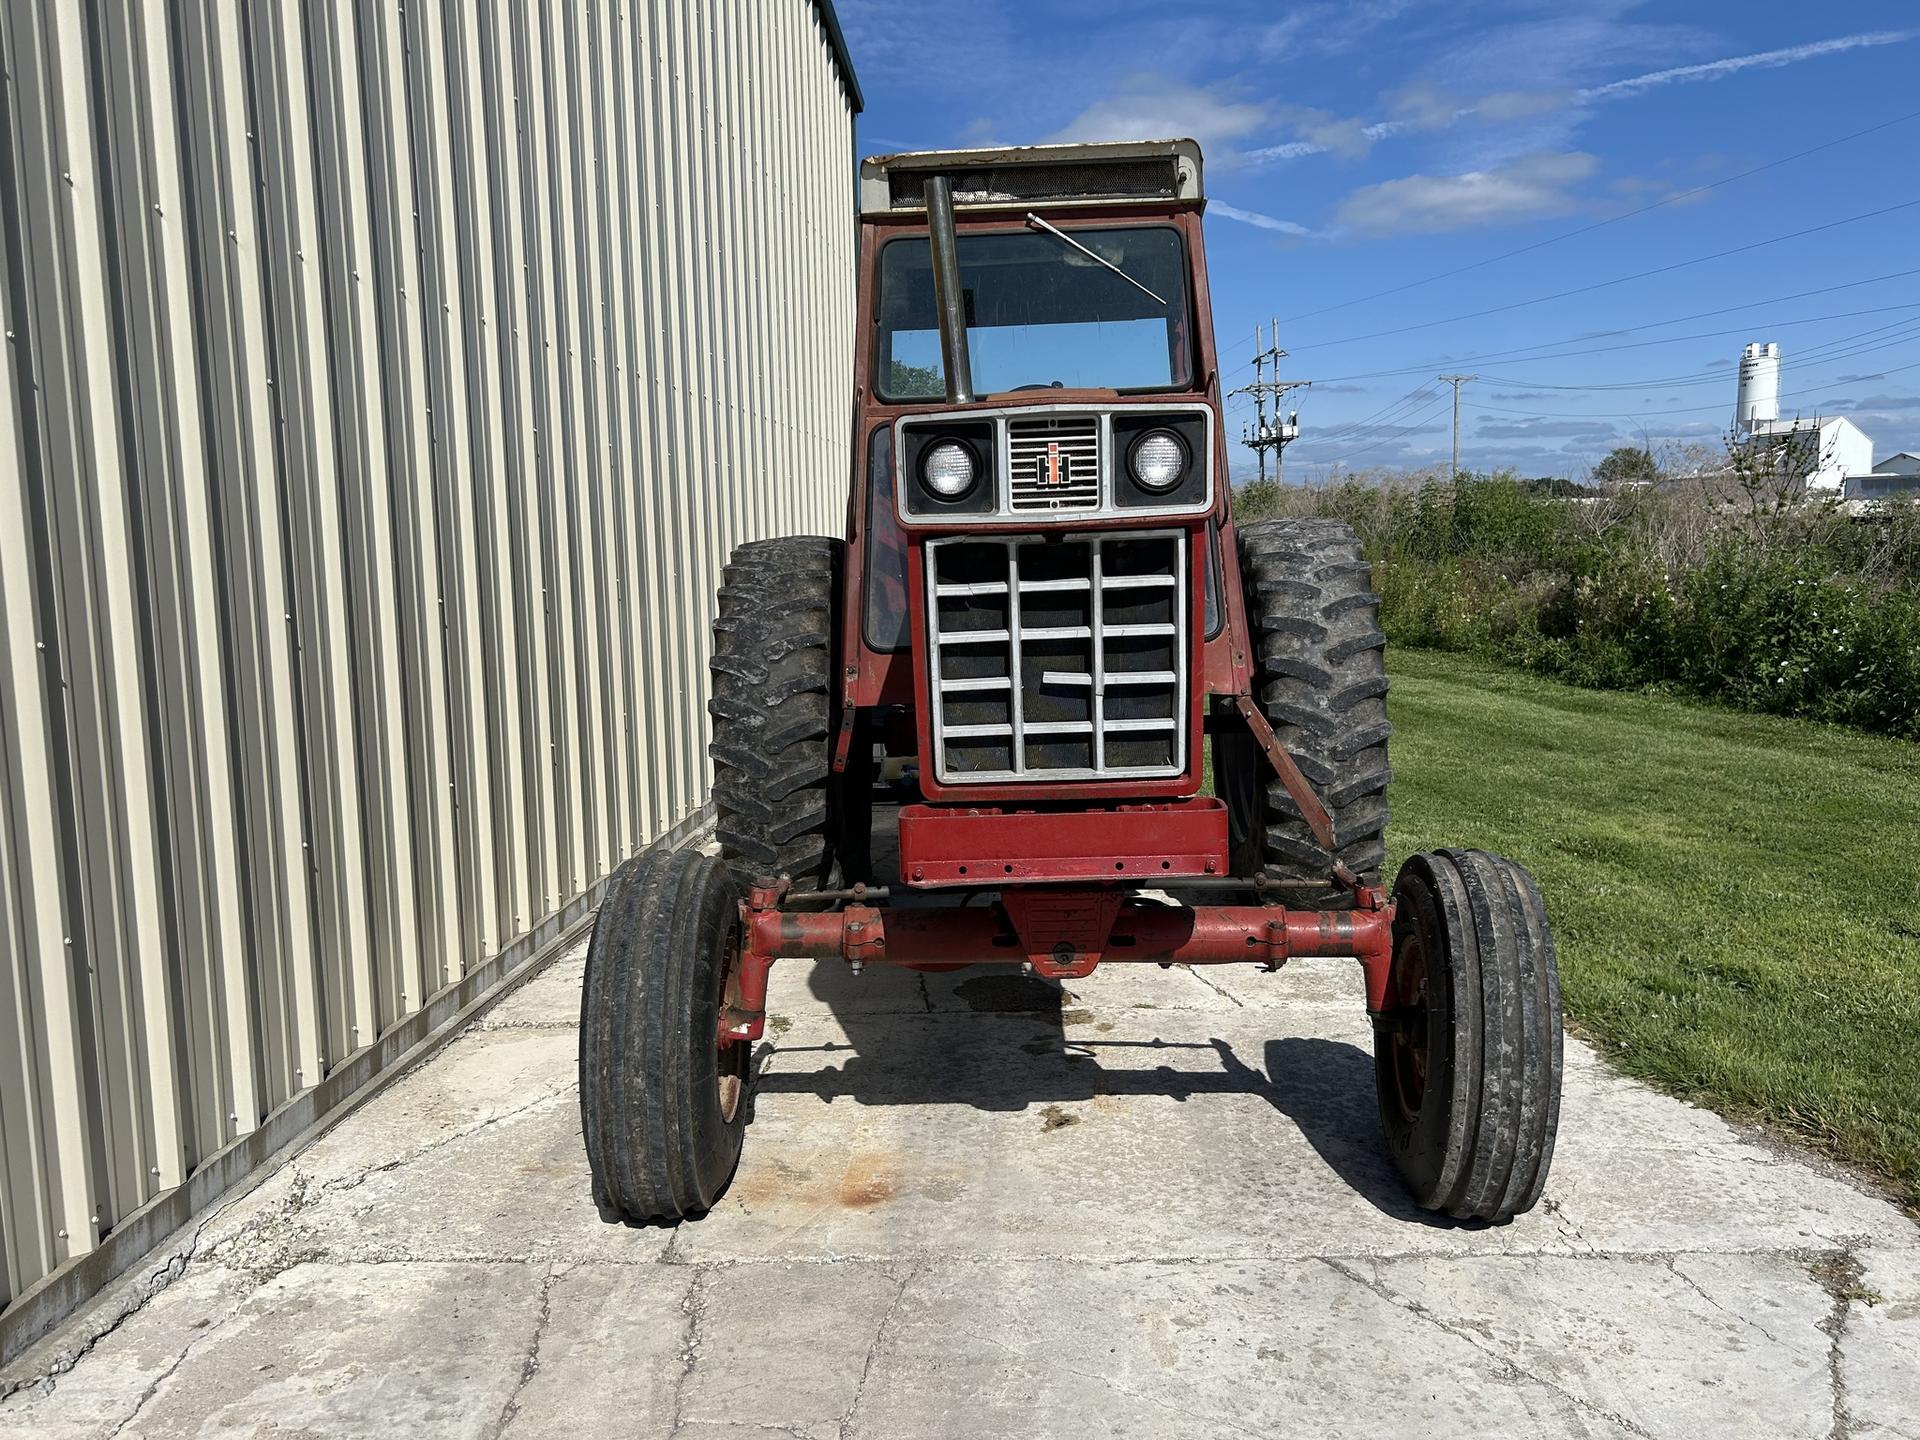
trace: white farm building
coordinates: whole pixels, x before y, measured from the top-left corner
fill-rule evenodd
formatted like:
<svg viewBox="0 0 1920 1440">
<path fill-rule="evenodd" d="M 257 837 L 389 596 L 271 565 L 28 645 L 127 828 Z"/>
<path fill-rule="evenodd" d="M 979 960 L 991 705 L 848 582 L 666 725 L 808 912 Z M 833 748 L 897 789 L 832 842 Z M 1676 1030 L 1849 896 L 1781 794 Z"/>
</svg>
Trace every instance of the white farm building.
<svg viewBox="0 0 1920 1440">
<path fill-rule="evenodd" d="M 1903 451 L 1875 467 L 1872 439 L 1850 419 L 1843 416 L 1797 416 L 1782 420 L 1779 411 L 1780 349 L 1775 342 L 1747 344 L 1740 360 L 1733 434 L 1757 451 L 1797 446 L 1796 463 L 1807 465 L 1803 480 L 1808 496 L 1853 499 L 1878 499 L 1894 494 L 1920 492 L 1920 458 Z"/>
</svg>

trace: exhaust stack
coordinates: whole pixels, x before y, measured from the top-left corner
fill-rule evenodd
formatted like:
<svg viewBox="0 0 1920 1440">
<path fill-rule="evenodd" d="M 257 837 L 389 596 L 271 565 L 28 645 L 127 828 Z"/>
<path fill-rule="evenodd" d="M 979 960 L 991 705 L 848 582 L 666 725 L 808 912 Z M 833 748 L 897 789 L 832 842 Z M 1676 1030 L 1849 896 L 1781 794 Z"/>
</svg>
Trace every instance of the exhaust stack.
<svg viewBox="0 0 1920 1440">
<path fill-rule="evenodd" d="M 925 203 L 928 216 L 933 276 L 947 403 L 964 404 L 974 400 L 966 331 L 965 306 L 959 267 L 950 183 L 946 174 L 929 175 L 925 182 Z"/>
</svg>

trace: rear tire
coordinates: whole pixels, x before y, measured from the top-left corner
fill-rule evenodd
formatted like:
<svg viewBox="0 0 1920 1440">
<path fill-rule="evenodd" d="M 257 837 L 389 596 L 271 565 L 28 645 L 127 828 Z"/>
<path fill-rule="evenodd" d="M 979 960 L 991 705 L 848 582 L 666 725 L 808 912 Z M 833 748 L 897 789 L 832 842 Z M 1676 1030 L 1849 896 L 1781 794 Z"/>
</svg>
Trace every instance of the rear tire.
<svg viewBox="0 0 1920 1440">
<path fill-rule="evenodd" d="M 1215 736 L 1215 787 L 1228 806 L 1233 873 L 1330 882 L 1323 891 L 1301 896 L 1305 907 L 1342 903 L 1348 892 L 1329 880 L 1337 860 L 1369 884 L 1377 884 L 1385 856 L 1389 780 L 1385 645 L 1369 567 L 1352 529 L 1340 521 L 1285 519 L 1253 523 L 1239 530 L 1241 573 L 1256 668 L 1257 698 L 1263 714 L 1330 814 L 1336 843 L 1331 853 L 1321 846 L 1250 733 L 1235 731 Z"/>
<path fill-rule="evenodd" d="M 1446 850 L 1410 857 L 1395 882 L 1394 955 L 1386 1009 L 1375 1021 L 1375 1062 L 1380 1114 L 1390 1152 L 1419 1205 L 1458 1218 L 1504 1221 L 1538 1201 L 1550 1166 L 1558 1127 L 1563 1055 L 1562 1014 L 1555 950 L 1539 893 L 1528 873 L 1515 862 L 1481 851 Z"/>
<path fill-rule="evenodd" d="M 642 854 L 613 880 L 595 922 L 587 959 L 581 1014 L 579 1069 L 582 1126 L 597 1204 L 607 1218 L 664 1222 L 706 1212 L 723 1191 L 738 1162 L 746 1118 L 751 1047 L 741 1041 L 718 1045 L 720 1008 L 739 941 L 738 892 L 725 865 L 692 849 Z"/>
<path fill-rule="evenodd" d="M 844 542 L 823 537 L 788 537 L 747 543 L 735 549 L 720 591 L 710 672 L 716 830 L 722 856 L 745 889 L 761 877 L 790 876 L 797 889 L 832 889 L 840 883 L 841 809 L 832 768 L 835 662 Z"/>
</svg>

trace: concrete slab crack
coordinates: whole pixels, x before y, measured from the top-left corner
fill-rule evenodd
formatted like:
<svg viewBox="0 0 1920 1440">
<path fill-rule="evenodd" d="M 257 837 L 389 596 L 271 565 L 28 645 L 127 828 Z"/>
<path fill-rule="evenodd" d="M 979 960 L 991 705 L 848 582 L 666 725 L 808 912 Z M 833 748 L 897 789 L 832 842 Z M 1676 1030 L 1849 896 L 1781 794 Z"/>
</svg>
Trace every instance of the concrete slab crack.
<svg viewBox="0 0 1920 1440">
<path fill-rule="evenodd" d="M 1665 1256 L 1664 1268 L 1672 1275 L 1686 1285 L 1712 1308 L 1750 1327 L 1776 1345 L 1783 1344 L 1779 1337 L 1762 1325 L 1750 1315 L 1723 1305 L 1692 1277 L 1678 1267 L 1678 1256 Z"/>
<path fill-rule="evenodd" d="M 924 1265 L 915 1261 L 901 1279 L 894 1295 L 876 1325 L 872 1340 L 863 1358 L 861 1371 L 847 1409 L 839 1422 L 838 1433 L 840 1440 L 850 1440 L 855 1415 L 863 1398 L 877 1352 L 886 1336 L 909 1287 L 922 1271 Z"/>
<path fill-rule="evenodd" d="M 687 1423 L 685 1411 L 687 1389 L 698 1362 L 706 1298 L 705 1292 L 711 1276 L 711 1267 L 696 1265 L 682 1307 L 688 1319 L 681 1351 L 682 1369 L 675 1382 L 672 1400 L 669 1435 L 677 1435 Z"/>
<path fill-rule="evenodd" d="M 1832 1411 L 1829 1440 L 1844 1440 L 1860 1428 L 1850 1415 L 1843 1364 L 1843 1344 L 1848 1317 L 1853 1301 L 1865 1295 L 1862 1283 L 1865 1268 L 1852 1249 L 1840 1249 L 1818 1258 L 1809 1265 L 1810 1276 L 1828 1293 L 1831 1300 L 1830 1313 L 1818 1326 L 1829 1337 L 1828 1374 Z"/>
<path fill-rule="evenodd" d="M 1235 1008 L 1246 1008 L 1244 1002 L 1215 983 L 1203 973 L 1200 967 L 1183 967 L 1186 971 L 1196 980 L 1208 989 L 1225 999 Z"/>
<path fill-rule="evenodd" d="M 45 1370 L 33 1375 L 9 1379 L 0 1378 L 0 1403 L 23 1390 L 34 1389 L 50 1395 L 56 1387 L 58 1378 L 71 1372 L 99 1346 L 148 1305 L 163 1291 L 183 1275 L 198 1254 L 204 1229 L 226 1209 L 219 1210 L 201 1220 L 183 1245 L 170 1252 L 140 1279 L 121 1292 L 120 1301 L 111 1315 L 90 1330 L 78 1345 L 55 1356 Z"/>
<path fill-rule="evenodd" d="M 498 1440 L 510 1427 L 519 1413 L 521 1397 L 526 1387 L 539 1372 L 541 1344 L 552 1320 L 552 1293 L 557 1277 L 556 1266 L 549 1262 L 540 1289 L 540 1307 L 526 1357 L 523 1361 L 520 1375 L 490 1433 L 492 1440 Z"/>
<path fill-rule="evenodd" d="M 399 1170 L 501 1123 L 563 1099 L 577 1087 L 577 1082 L 570 1082 L 559 1090 L 548 1092 L 522 1104 L 487 1117 L 471 1125 L 443 1136 L 424 1146 L 380 1163 L 372 1165 L 352 1176 L 325 1182 L 319 1188 L 321 1194 L 336 1193 L 356 1188 L 375 1176 Z"/>
<path fill-rule="evenodd" d="M 1387 1302 L 1423 1320 L 1493 1360 L 1505 1375 L 1541 1386 L 1575 1408 L 1621 1428 L 1631 1434 L 1653 1440 L 1652 1433 L 1628 1417 L 1599 1405 L 1555 1380 L 1528 1369 L 1503 1352 L 1486 1337 L 1467 1327 L 1452 1323 L 1420 1302 L 1397 1291 L 1376 1276 L 1369 1277 L 1345 1262 L 1327 1257 L 1320 1257 L 1323 1264 Z"/>
<path fill-rule="evenodd" d="M 168 1366 L 145 1387 L 132 1409 L 109 1433 L 109 1440 L 114 1440 L 129 1428 L 170 1379 L 180 1370 L 194 1350 L 210 1337 L 222 1329 L 234 1312 L 232 1309 L 195 1335 Z"/>
</svg>

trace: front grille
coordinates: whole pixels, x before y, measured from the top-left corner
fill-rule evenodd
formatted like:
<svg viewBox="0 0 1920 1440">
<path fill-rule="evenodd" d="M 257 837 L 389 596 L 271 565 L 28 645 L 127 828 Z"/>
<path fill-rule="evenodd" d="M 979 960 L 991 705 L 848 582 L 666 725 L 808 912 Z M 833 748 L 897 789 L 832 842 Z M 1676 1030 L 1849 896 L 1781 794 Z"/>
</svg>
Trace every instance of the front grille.
<svg viewBox="0 0 1920 1440">
<path fill-rule="evenodd" d="M 1099 417 L 1090 416 L 1018 418 L 1008 421 L 1011 508 L 1017 511 L 1096 509 L 1100 502 L 1101 447 Z"/>
<path fill-rule="evenodd" d="M 943 538 L 927 543 L 930 686 L 936 778 L 945 783 L 1027 780 L 1128 779 L 1179 775 L 1185 766 L 1189 595 L 1183 532 L 1119 533 L 1038 537 Z"/>
</svg>

